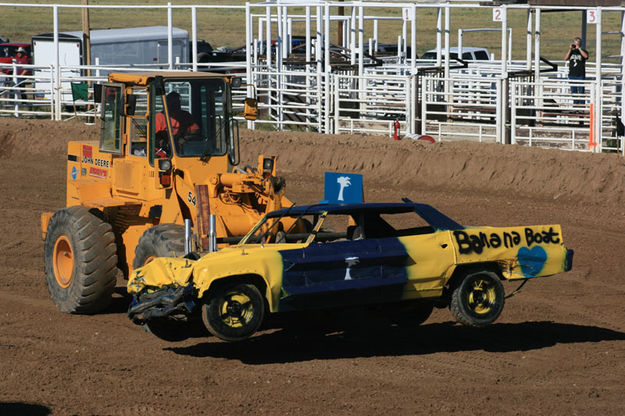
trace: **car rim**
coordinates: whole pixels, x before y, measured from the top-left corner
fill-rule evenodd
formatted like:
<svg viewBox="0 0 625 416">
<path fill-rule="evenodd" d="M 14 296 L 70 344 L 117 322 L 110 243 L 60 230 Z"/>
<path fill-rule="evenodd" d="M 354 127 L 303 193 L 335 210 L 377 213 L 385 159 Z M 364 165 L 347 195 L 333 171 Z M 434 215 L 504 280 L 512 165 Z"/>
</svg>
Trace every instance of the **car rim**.
<svg viewBox="0 0 625 416">
<path fill-rule="evenodd" d="M 254 313 L 254 308 L 250 297 L 240 292 L 226 294 L 219 307 L 220 317 L 225 325 L 234 328 L 240 328 L 246 326 L 252 320 Z"/>
<path fill-rule="evenodd" d="M 66 236 L 60 236 L 55 243 L 53 254 L 53 266 L 55 278 L 60 287 L 66 288 L 70 286 L 72 280 L 74 267 L 74 258 L 71 243 Z"/>
<path fill-rule="evenodd" d="M 468 292 L 468 306 L 475 314 L 482 315 L 488 314 L 493 308 L 496 302 L 497 294 L 495 285 L 488 279 L 479 278 L 472 282 Z"/>
</svg>

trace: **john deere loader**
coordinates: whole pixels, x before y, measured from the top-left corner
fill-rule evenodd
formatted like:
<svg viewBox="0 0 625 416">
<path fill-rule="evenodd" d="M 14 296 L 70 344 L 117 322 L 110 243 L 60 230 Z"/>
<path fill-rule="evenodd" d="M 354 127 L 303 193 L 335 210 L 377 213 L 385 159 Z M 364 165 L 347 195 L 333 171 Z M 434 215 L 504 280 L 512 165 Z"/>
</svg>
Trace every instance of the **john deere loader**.
<svg viewBox="0 0 625 416">
<path fill-rule="evenodd" d="M 276 158 L 259 156 L 258 167 L 234 168 L 239 162 L 238 122 L 232 118 L 232 88 L 240 84 L 240 78 L 218 74 L 183 72 L 156 73 L 111 73 L 107 82 L 94 87 L 94 97 L 100 108 L 100 141 L 73 141 L 68 144 L 67 165 L 67 207 L 56 212 L 42 214 L 42 231 L 45 242 L 45 270 L 47 283 L 53 301 L 62 312 L 95 314 L 108 306 L 115 286 L 118 268 L 127 277 L 131 271 L 160 256 L 181 256 L 190 251 L 200 253 L 209 249 L 209 215 L 214 214 L 217 243 L 224 244 L 234 242 L 246 233 L 265 213 L 291 204 L 284 196 L 284 181 L 276 175 Z M 249 119 L 255 118 L 257 109 L 255 99 L 248 98 L 244 115 Z M 193 239 L 185 238 L 185 220 L 191 224 Z"/>
</svg>

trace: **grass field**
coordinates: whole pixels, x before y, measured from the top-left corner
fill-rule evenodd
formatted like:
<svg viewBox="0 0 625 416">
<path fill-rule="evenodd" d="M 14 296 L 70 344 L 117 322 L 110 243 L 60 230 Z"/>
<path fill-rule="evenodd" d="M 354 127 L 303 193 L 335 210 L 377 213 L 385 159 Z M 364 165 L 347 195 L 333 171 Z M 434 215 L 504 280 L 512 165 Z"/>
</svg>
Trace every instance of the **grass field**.
<svg viewBox="0 0 625 416">
<path fill-rule="evenodd" d="M 205 39 L 215 46 L 243 46 L 245 37 L 245 12 L 241 9 L 199 9 L 198 14 L 198 39 Z M 29 42 L 33 34 L 49 32 L 53 30 L 52 8 L 0 6 L 0 35 L 8 37 L 13 41 Z M 552 12 L 542 14 L 542 55 L 549 59 L 561 61 L 572 38 L 580 34 L 581 12 Z M 90 16 L 92 29 L 116 28 L 167 24 L 167 14 L 165 9 L 91 9 Z M 492 21 L 491 9 L 468 8 L 451 10 L 451 45 L 456 46 L 458 28 L 497 28 L 501 25 Z M 436 46 L 436 9 L 419 9 L 417 13 L 417 46 L 418 55 Z M 526 12 L 522 10 L 510 10 L 508 19 L 513 35 L 513 59 L 521 59 L 525 57 Z M 499 57 L 501 38 L 498 32 L 479 32 L 465 35 L 464 46 L 485 46 Z M 58 16 L 61 31 L 72 31 L 81 30 L 81 10 L 61 8 Z M 401 31 L 401 21 L 386 21 L 379 24 L 380 42 L 395 43 Z M 617 35 L 604 35 L 603 56 L 619 55 L 620 40 Z M 191 14 L 189 9 L 173 11 L 174 26 L 191 31 Z M 89 4 L 98 5 L 133 4 L 144 5 L 167 5 L 165 0 L 100 1 L 92 0 Z M 620 12 L 606 12 L 603 17 L 603 31 L 618 31 L 620 27 Z M 366 8 L 365 15 L 401 17 L 401 8 Z M 595 25 L 588 25 L 588 48 L 594 61 L 595 37 Z M 245 5 L 243 0 L 215 0 L 204 4 L 225 5 Z M 44 0 L 30 4 L 68 4 L 79 5 L 81 1 L 56 1 Z M 367 22 L 365 28 L 365 40 L 373 34 L 373 23 Z M 175 0 L 172 5 L 188 5 L 202 3 L 199 1 L 185 0 L 181 1 Z M 295 34 L 305 34 L 303 23 L 294 23 Z M 288 13 L 303 14 L 304 8 L 290 8 Z M 350 14 L 352 9 L 346 6 L 344 14 Z M 257 13 L 264 13 L 264 8 L 257 8 Z M 332 32 L 336 32 L 335 23 Z"/>
</svg>

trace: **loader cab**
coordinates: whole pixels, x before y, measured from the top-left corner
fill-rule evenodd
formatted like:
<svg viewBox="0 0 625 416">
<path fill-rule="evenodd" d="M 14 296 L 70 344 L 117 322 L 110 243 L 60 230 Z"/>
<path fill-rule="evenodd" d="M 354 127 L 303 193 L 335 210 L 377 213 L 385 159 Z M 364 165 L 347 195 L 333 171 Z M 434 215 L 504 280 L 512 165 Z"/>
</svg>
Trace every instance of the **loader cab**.
<svg viewBox="0 0 625 416">
<path fill-rule="evenodd" d="M 232 118 L 231 103 L 231 84 L 226 77 L 194 76 L 151 77 L 143 83 L 138 82 L 134 85 L 127 81 L 122 83 L 112 82 L 101 85 L 101 128 L 100 151 L 116 155 L 145 158 L 152 167 L 155 159 L 167 158 L 208 160 L 215 157 L 227 158 L 230 165 L 238 164 L 239 155 L 238 142 L 238 122 Z"/>
</svg>

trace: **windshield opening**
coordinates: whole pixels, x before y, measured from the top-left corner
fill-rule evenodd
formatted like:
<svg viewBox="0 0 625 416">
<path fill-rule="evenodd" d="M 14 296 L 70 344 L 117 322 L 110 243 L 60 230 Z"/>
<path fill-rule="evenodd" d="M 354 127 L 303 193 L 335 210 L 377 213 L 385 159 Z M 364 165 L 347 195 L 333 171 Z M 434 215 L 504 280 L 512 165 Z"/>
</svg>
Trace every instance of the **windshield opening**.
<svg viewBox="0 0 625 416">
<path fill-rule="evenodd" d="M 395 238 L 405 236 L 435 233 L 438 228 L 425 218 L 413 211 L 407 212 L 379 212 L 355 211 L 347 213 L 322 212 L 322 213 L 290 215 L 287 213 L 282 216 L 269 215 L 265 217 L 241 240 L 240 244 L 302 243 L 325 243 L 337 241 L 351 241 L 367 239 Z M 441 214 L 430 219 L 440 222 L 447 218 Z M 449 224 L 454 228 L 463 228 L 460 224 Z"/>
</svg>

